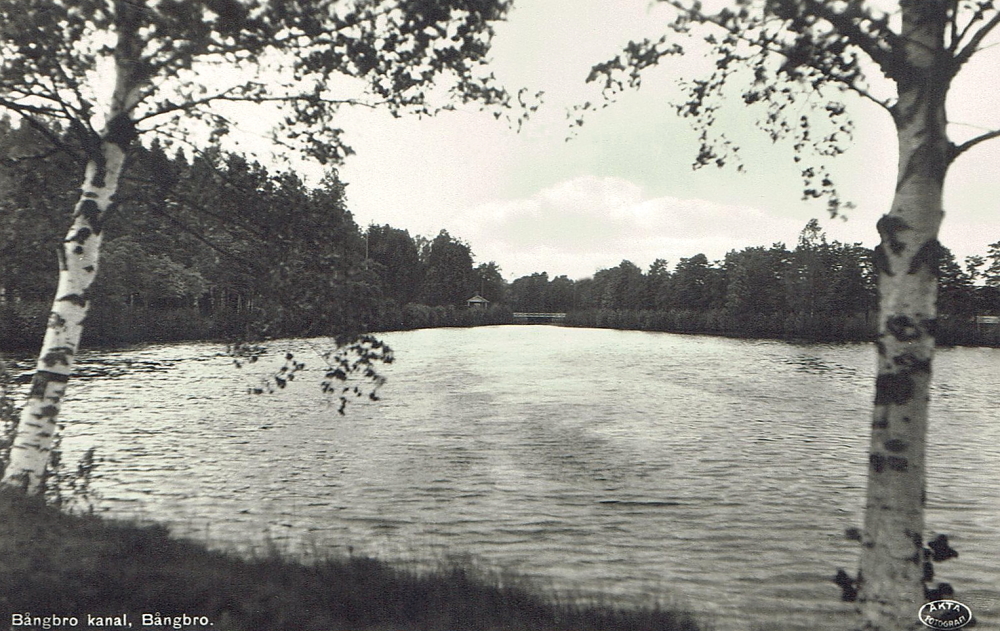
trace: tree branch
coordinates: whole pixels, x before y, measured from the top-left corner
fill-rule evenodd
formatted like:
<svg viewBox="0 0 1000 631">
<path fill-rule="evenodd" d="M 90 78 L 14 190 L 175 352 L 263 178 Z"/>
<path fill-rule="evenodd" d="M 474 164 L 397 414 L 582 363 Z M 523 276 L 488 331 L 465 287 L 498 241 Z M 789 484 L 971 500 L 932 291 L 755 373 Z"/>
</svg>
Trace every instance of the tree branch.
<svg viewBox="0 0 1000 631">
<path fill-rule="evenodd" d="M 896 62 L 893 52 L 899 39 L 897 34 L 882 28 L 881 37 L 873 37 L 862 30 L 860 23 L 855 21 L 857 16 L 851 15 L 846 11 L 838 12 L 829 7 L 828 3 L 818 0 L 805 0 L 805 5 L 817 16 L 829 23 L 836 32 L 847 38 L 848 42 L 862 50 L 885 72 Z M 680 0 L 660 0 L 679 11 L 693 21 L 715 25 L 737 39 L 765 52 L 777 54 L 789 59 L 788 50 L 774 46 L 768 46 L 766 40 L 749 38 L 744 31 L 729 24 L 722 15 L 710 15 L 701 11 L 698 5 L 688 6 Z M 831 76 L 830 79 L 839 82 L 847 88 L 870 100 L 885 109 L 889 108 L 888 102 L 879 99 L 856 84 Z M 877 22 L 869 14 L 860 14 L 873 23 Z M 888 42 L 889 48 L 883 48 L 878 44 L 883 40 Z M 763 28 L 767 20 L 759 22 Z"/>
<path fill-rule="evenodd" d="M 16 157 L 0 157 L 0 160 L 7 164 L 16 164 L 22 162 L 28 162 L 38 160 L 44 160 L 53 156 L 65 152 L 62 148 L 54 146 L 49 150 L 38 154 L 18 156 Z"/>
<path fill-rule="evenodd" d="M 854 92 L 858 95 L 866 99 L 879 106 L 891 114 L 892 112 L 892 106 L 889 101 L 880 99 L 872 94 L 864 88 L 853 84 L 845 84 L 846 88 Z"/>
<path fill-rule="evenodd" d="M 168 201 L 167 196 L 179 205 L 199 214 L 212 218 L 222 225 L 226 225 L 241 230 L 255 238 L 261 240 L 267 237 L 261 230 L 237 221 L 235 218 L 226 216 L 209 210 L 203 205 L 192 200 L 186 196 L 175 191 L 165 192 L 164 202 Z M 152 187 L 157 185 L 156 181 L 136 176 L 127 176 L 122 179 L 139 184 L 144 184 Z M 133 196 L 134 200 L 142 202 L 141 198 Z M 219 171 L 210 165 L 213 171 Z"/>
<path fill-rule="evenodd" d="M 148 120 L 161 115 L 182 111 L 189 112 L 201 106 L 220 101 L 262 104 L 267 103 L 288 103 L 300 101 L 322 103 L 332 105 L 348 105 L 365 107 L 373 109 L 385 104 L 384 102 L 369 102 L 356 99 L 326 99 L 318 96 L 314 93 L 283 95 L 269 95 L 261 94 L 233 95 L 232 93 L 243 88 L 248 88 L 248 86 L 235 86 L 216 94 L 178 104 L 166 104 L 139 117 L 136 122 Z"/>
<path fill-rule="evenodd" d="M 209 238 L 205 236 L 195 229 L 174 217 L 164 210 L 155 205 L 149 205 L 149 209 L 162 217 L 207 246 L 214 251 L 229 259 L 256 271 L 263 271 L 266 269 L 257 261 L 252 259 L 248 259 L 228 251 L 216 244 Z"/>
<path fill-rule="evenodd" d="M 1000 137 L 1000 129 L 997 129 L 984 133 L 965 142 L 959 145 L 952 145 L 952 148 L 950 152 L 950 160 L 952 161 L 957 158 L 961 154 L 978 145 L 989 140 Z"/>
<path fill-rule="evenodd" d="M 984 39 L 1000 24 L 1000 11 L 997 11 L 989 21 L 973 34 L 969 41 L 955 56 L 955 60 L 956 70 L 970 59 L 975 53 Z M 971 22 L 966 31 L 971 27 Z"/>
<path fill-rule="evenodd" d="M 887 74 L 891 74 L 892 66 L 895 62 L 892 52 L 896 47 L 895 37 L 887 37 L 890 49 L 886 50 L 879 46 L 879 40 L 863 32 L 859 23 L 855 22 L 853 17 L 844 12 L 837 12 L 830 7 L 828 2 L 817 0 L 807 0 L 806 5 L 812 12 L 832 25 L 836 31 L 847 38 L 849 42 L 862 50 Z M 880 35 L 886 38 L 890 33 L 887 28 Z"/>
<path fill-rule="evenodd" d="M 13 104 L 4 99 L 0 99 L 0 107 L 8 108 L 18 114 L 27 123 L 46 138 L 52 146 L 65 153 L 75 161 L 82 165 L 83 163 L 79 155 L 45 124 L 30 114 L 35 113 L 45 114 L 46 112 L 37 112 L 33 109 L 29 107 L 21 107 L 20 104 Z"/>
<path fill-rule="evenodd" d="M 958 25 L 959 5 L 959 0 L 952 0 L 951 5 L 951 17 L 948 24 L 950 41 L 949 51 L 953 53 L 958 45 L 960 40 L 966 33 L 968 28 L 970 28 L 975 19 L 972 19 L 965 29 L 960 33 Z"/>
</svg>

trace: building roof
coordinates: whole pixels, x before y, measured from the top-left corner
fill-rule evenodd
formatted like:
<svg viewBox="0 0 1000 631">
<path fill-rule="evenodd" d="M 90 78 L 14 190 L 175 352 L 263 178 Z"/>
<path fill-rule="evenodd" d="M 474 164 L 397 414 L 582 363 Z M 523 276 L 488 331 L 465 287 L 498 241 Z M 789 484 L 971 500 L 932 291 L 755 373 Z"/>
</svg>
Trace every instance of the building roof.
<svg viewBox="0 0 1000 631">
<path fill-rule="evenodd" d="M 466 301 L 469 302 L 489 303 L 490 301 L 484 298 L 478 294 L 476 294 L 471 298 Z"/>
</svg>

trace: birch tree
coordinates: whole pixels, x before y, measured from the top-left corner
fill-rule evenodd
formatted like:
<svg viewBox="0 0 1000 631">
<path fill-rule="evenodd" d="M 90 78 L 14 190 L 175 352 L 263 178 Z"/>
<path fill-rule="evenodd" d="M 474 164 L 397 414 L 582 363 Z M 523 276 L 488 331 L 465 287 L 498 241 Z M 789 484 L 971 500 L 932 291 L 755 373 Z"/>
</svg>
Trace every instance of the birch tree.
<svg viewBox="0 0 1000 631">
<path fill-rule="evenodd" d="M 88 291 L 98 271 L 104 224 L 116 205 L 116 195 L 129 152 L 141 136 L 214 143 L 231 130 L 232 104 L 247 103 L 280 108 L 271 140 L 285 149 L 300 151 L 322 162 L 337 162 L 350 153 L 334 117 L 345 106 L 382 107 L 395 114 L 431 114 L 465 100 L 493 107 L 509 103 L 509 97 L 482 68 L 493 36 L 492 24 L 505 16 L 510 0 L 4 0 L 0 5 L 0 108 L 44 135 L 53 150 L 77 154 L 82 172 L 80 191 L 59 256 L 58 285 L 36 369 L 2 482 L 37 494 L 48 461 L 61 404 L 71 374 L 89 306 Z"/>
<path fill-rule="evenodd" d="M 883 631 L 922 628 L 916 613 L 923 602 L 942 593 L 924 589 L 932 572 L 927 563 L 951 555 L 940 540 L 924 543 L 925 453 L 936 316 L 938 262 L 943 250 L 937 238 L 942 219 L 942 192 L 950 164 L 981 143 L 1000 136 L 1000 128 L 957 143 L 950 138 L 946 104 L 952 82 L 982 48 L 1000 22 L 1000 11 L 988 0 L 900 0 L 896 3 L 855 0 L 738 0 L 732 1 L 658 0 L 674 10 L 674 18 L 664 37 L 631 43 L 619 56 L 593 67 L 589 80 L 600 83 L 608 97 L 624 89 L 638 87 L 645 70 L 672 56 L 709 46 L 714 63 L 711 74 L 687 80 L 687 100 L 675 107 L 679 114 L 692 120 L 702 142 L 695 165 L 724 164 L 738 158 L 737 147 L 713 127 L 726 98 L 741 98 L 741 105 L 760 109 L 759 126 L 774 139 L 790 139 L 802 168 L 806 197 L 826 198 L 834 215 L 842 205 L 823 161 L 844 152 L 852 131 L 844 97 L 852 93 L 883 108 L 895 126 L 898 148 L 896 187 L 892 205 L 876 225 L 881 241 L 873 254 L 878 274 L 879 306 L 877 365 L 864 526 L 859 534 L 862 547 L 859 575 L 839 577 L 846 598 L 857 600 L 862 629 Z"/>
</svg>

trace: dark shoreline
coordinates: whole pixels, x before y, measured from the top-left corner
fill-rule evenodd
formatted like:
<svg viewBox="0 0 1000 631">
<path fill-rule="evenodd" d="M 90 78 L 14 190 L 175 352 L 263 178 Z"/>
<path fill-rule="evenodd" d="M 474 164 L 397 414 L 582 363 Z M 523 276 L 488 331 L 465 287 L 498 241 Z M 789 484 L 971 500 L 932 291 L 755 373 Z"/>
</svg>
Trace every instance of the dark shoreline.
<svg viewBox="0 0 1000 631">
<path fill-rule="evenodd" d="M 874 314 L 855 314 L 847 315 L 821 314 L 809 316 L 793 313 L 750 318 L 734 316 L 722 310 L 699 311 L 677 310 L 666 311 L 597 309 L 567 313 L 565 326 L 712 336 L 753 340 L 777 340 L 798 343 L 870 343 L 876 340 L 876 318 Z M 974 323 L 958 318 L 943 316 L 939 319 L 936 343 L 938 347 L 968 346 L 973 347 L 1000 347 L 1000 326 L 978 329 Z"/>
<path fill-rule="evenodd" d="M 620 608 L 601 601 L 547 594 L 521 579 L 495 576 L 472 567 L 450 565 L 426 572 L 366 557 L 328 558 L 305 564 L 273 552 L 249 558 L 209 550 L 199 543 L 172 538 L 165 527 L 66 513 L 5 490 L 0 493 L 0 617 L 5 626 L 16 616 L 32 624 L 11 627 L 20 630 L 43 628 L 45 616 L 76 617 L 78 628 L 88 628 L 88 616 L 108 622 L 122 616 L 137 629 L 181 628 L 220 631 L 495 631 L 694 631 L 710 628 L 705 621 L 681 607 L 654 606 L 643 609 Z"/>
<path fill-rule="evenodd" d="M 873 343 L 876 339 L 875 330 L 842 322 L 838 324 L 841 335 L 831 335 L 831 328 L 810 332 L 767 329 L 759 328 L 750 333 L 731 323 L 722 325 L 705 323 L 682 326 L 663 325 L 664 312 L 611 310 L 569 312 L 564 322 L 546 326 L 556 326 L 709 336 L 748 340 L 771 340 L 799 344 Z M 503 313 L 489 317 L 477 314 L 463 315 L 461 311 L 436 308 L 437 312 L 444 315 L 413 326 L 405 326 L 401 323 L 379 327 L 373 330 L 374 335 L 394 332 L 441 328 L 466 328 L 514 324 L 512 318 Z M 935 345 L 940 348 L 964 347 L 1000 348 L 1000 327 L 979 331 L 971 323 L 953 322 L 940 327 Z M 150 344 L 204 342 L 224 346 L 233 343 L 234 337 L 183 335 L 147 339 L 121 340 L 85 340 L 82 349 L 118 351 Z M 0 339 L 0 352 L 8 356 L 24 356 L 32 359 L 40 344 L 41 335 L 36 338 Z M 294 339 L 303 336 L 289 335 L 279 339 Z M 266 344 L 275 340 L 265 339 L 260 342 Z"/>
</svg>

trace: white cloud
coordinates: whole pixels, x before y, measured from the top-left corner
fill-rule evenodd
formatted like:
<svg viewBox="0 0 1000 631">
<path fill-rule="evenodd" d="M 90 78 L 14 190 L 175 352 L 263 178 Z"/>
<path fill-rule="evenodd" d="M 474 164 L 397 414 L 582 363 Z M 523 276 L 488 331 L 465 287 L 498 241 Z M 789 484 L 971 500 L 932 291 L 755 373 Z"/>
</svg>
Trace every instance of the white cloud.
<svg viewBox="0 0 1000 631">
<path fill-rule="evenodd" d="M 856 125 L 855 147 L 829 165 L 845 199 L 857 203 L 846 222 L 828 218 L 822 201 L 800 202 L 802 183 L 788 144 L 773 145 L 754 129 L 755 113 L 738 101 L 720 110 L 719 129 L 741 144 L 748 172 L 740 175 L 731 168 L 690 170 L 691 159 L 697 152 L 697 135 L 668 106 L 677 95 L 675 78 L 694 76 L 703 60 L 690 56 L 667 63 L 644 77 L 642 90 L 625 92 L 613 106 L 593 113 L 569 143 L 565 106 L 593 98 L 596 87 L 583 82 L 592 64 L 614 55 L 625 41 L 662 31 L 663 5 L 641 0 L 529 0 L 518 4 L 509 21 L 500 25 L 494 49 L 496 74 L 510 86 L 545 90 L 546 104 L 519 134 L 470 105 L 433 118 L 393 118 L 382 112 L 344 111 L 339 121 L 357 152 L 339 172 L 348 185 L 348 203 L 359 223 L 385 223 L 430 237 L 443 228 L 469 242 L 479 261 L 495 260 L 509 279 L 540 270 L 580 278 L 627 258 L 643 268 L 658 257 L 674 262 L 701 252 L 716 260 L 730 250 L 782 242 L 793 248 L 800 230 L 810 218 L 818 218 L 832 241 L 876 245 L 876 219 L 889 210 L 895 186 L 896 142 L 891 120 L 883 110 L 860 99 L 849 102 Z M 958 161 L 949 172 L 941 240 L 960 257 L 985 252 L 988 244 L 1000 240 L 1000 180 L 991 176 L 1000 157 L 1000 142 L 982 144 Z M 1000 92 L 991 84 L 1000 48 L 986 50 L 979 66 L 966 68 L 948 101 L 956 140 L 998 125 L 996 115 Z"/>
<path fill-rule="evenodd" d="M 540 191 L 528 198 L 483 204 L 455 217 L 455 233 L 469 241 L 479 260 L 496 260 L 509 278 L 546 270 L 552 276 L 563 274 L 578 278 L 590 275 L 600 268 L 614 266 L 626 258 L 644 268 L 657 258 L 664 258 L 674 264 L 681 258 L 703 253 L 712 259 L 722 258 L 727 251 L 754 245 L 769 245 L 780 240 L 792 246 L 808 218 L 775 217 L 750 206 L 727 205 L 703 200 L 668 197 L 645 199 L 641 187 L 622 178 L 583 176 L 560 182 Z"/>
</svg>

